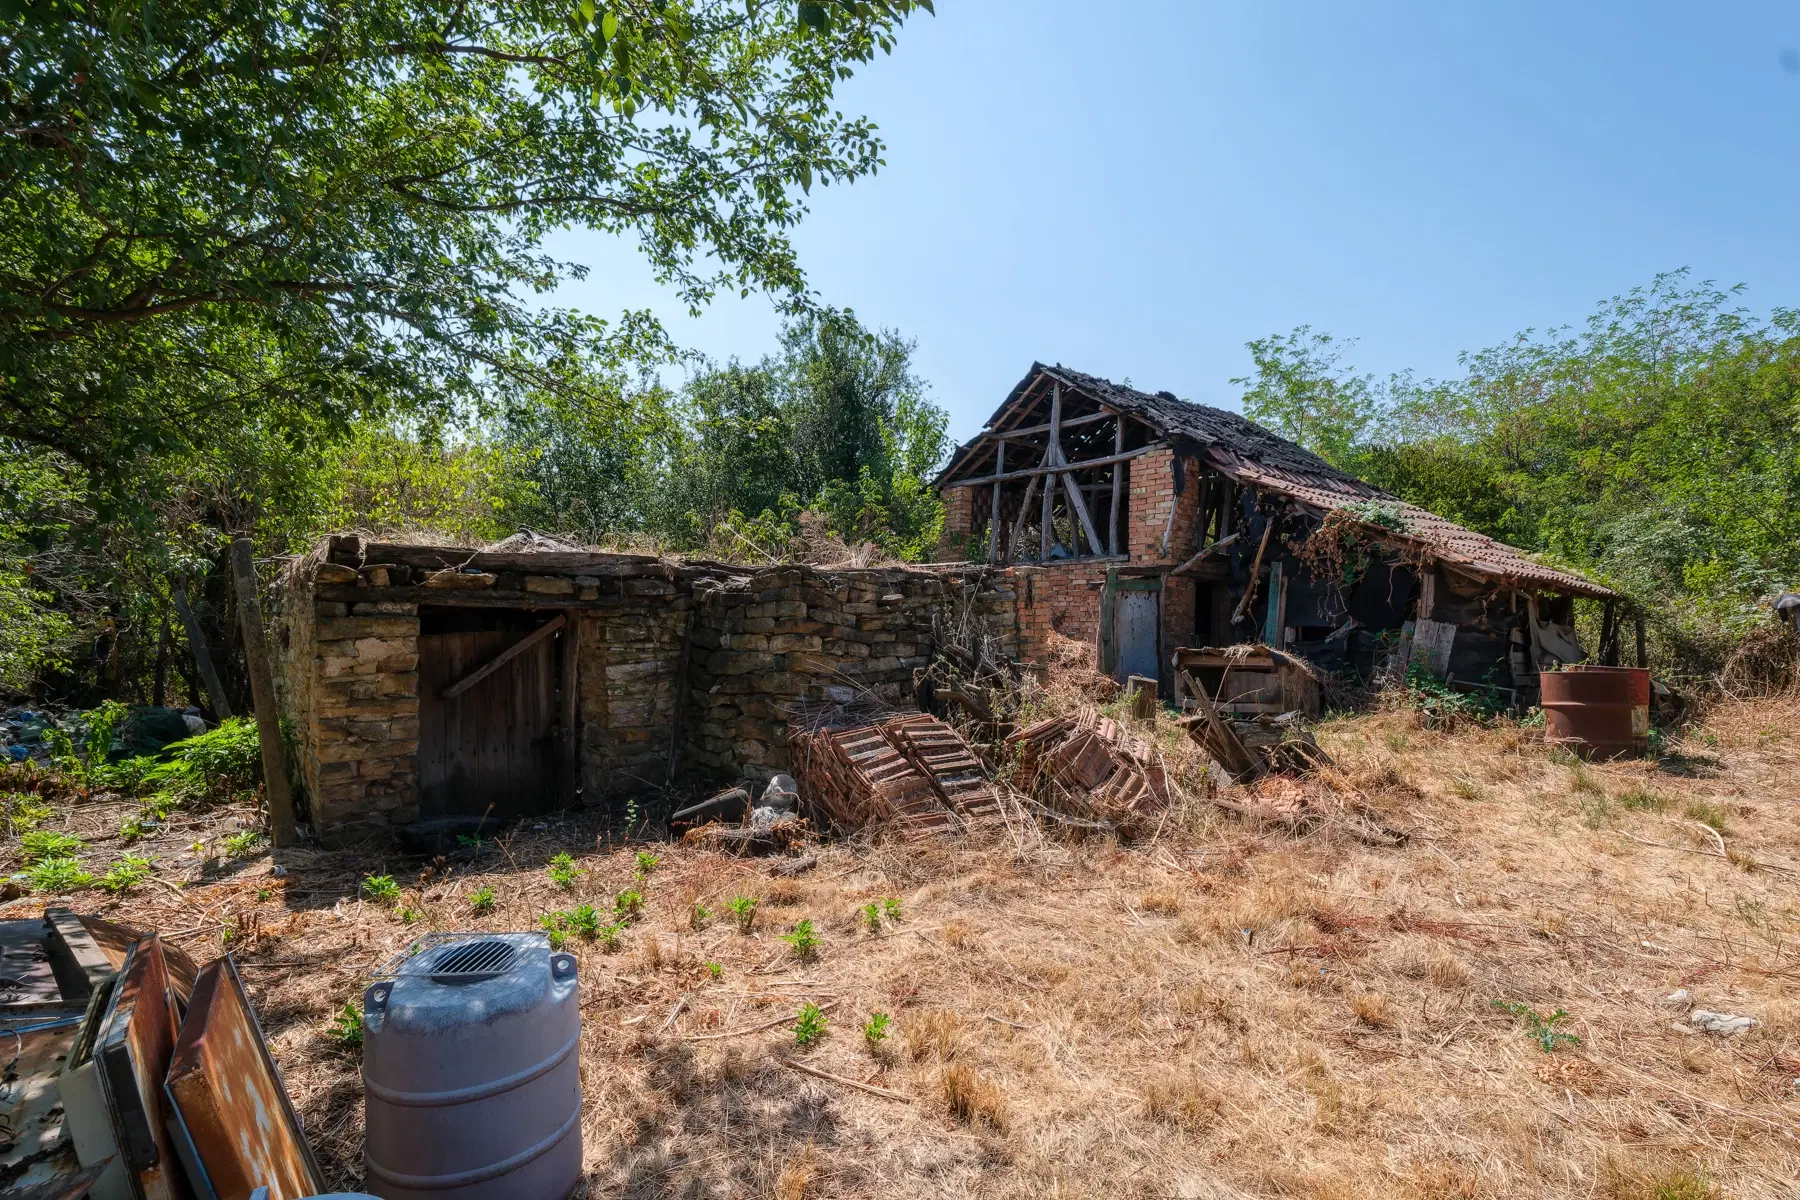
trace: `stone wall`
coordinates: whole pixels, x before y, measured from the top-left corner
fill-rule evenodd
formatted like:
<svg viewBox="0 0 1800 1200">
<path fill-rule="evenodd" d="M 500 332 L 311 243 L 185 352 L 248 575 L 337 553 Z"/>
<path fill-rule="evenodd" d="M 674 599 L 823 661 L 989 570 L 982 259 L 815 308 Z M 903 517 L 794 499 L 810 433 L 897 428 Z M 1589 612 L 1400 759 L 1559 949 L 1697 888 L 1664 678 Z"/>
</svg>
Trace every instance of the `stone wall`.
<svg viewBox="0 0 1800 1200">
<path fill-rule="evenodd" d="M 582 802 L 602 806 L 666 785 L 672 749 L 681 774 L 719 779 L 765 778 L 789 766 L 785 721 L 792 703 L 876 697 L 903 703 L 910 696 L 914 671 L 931 661 L 935 624 L 983 632 L 1008 657 L 1021 654 L 1012 581 L 1005 572 L 980 566 L 826 571 L 802 566 L 760 570 L 597 553 L 507 554 L 371 543 L 336 537 L 296 565 L 282 590 L 280 630 L 282 698 L 293 722 L 311 823 L 328 845 L 418 820 L 420 606 L 518 609 L 567 615 L 576 630 L 578 763 Z"/>
</svg>

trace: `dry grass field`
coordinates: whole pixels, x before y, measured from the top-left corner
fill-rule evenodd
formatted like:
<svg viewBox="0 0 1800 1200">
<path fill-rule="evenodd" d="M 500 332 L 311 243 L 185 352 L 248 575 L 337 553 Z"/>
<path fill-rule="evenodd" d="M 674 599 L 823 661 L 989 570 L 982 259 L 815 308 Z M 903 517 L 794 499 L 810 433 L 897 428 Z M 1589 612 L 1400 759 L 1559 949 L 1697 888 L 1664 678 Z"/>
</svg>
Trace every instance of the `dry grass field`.
<svg viewBox="0 0 1800 1200">
<path fill-rule="evenodd" d="M 535 929 L 542 915 L 641 891 L 644 905 L 613 948 L 572 935 L 583 975 L 585 1138 L 591 1195 L 641 1197 L 1605 1197 L 1621 1200 L 1793 1197 L 1800 1186 L 1800 773 L 1800 701 L 1719 706 L 1656 762 L 1586 766 L 1548 753 L 1534 733 L 1511 725 L 1432 732 L 1401 710 L 1327 721 L 1318 736 L 1341 765 L 1336 783 L 1407 840 L 1396 849 L 1369 845 L 1330 823 L 1303 835 L 1256 826 L 1194 799 L 1139 844 L 1046 839 L 901 843 L 878 838 L 826 844 L 803 875 L 674 844 L 596 847 L 594 830 L 575 821 L 526 828 L 473 860 L 427 865 L 349 853 L 284 855 L 281 879 L 265 857 L 211 883 L 145 888 L 117 903 L 86 893 L 75 903 L 165 931 L 200 956 L 228 937 L 251 981 L 276 1052 L 334 1184 L 357 1183 L 361 1117 L 357 1057 L 328 1028 L 372 967 L 425 929 Z M 1693 1008 L 1755 1019 L 1736 1037 L 1691 1030 Z M 393 874 L 405 891 L 398 905 L 359 895 L 366 874 Z M 808 1003 L 822 1011 L 823 1034 L 800 1046 L 795 1019 Z M 579 872 L 565 889 L 545 869 L 561 851 Z M 781 938 L 805 920 L 818 931 L 810 951 Z M 739 896 L 757 902 L 746 931 L 728 906 Z M 492 887 L 493 910 L 478 915 L 468 896 Z M 874 1013 L 890 1017 L 882 1040 L 864 1036 Z"/>
</svg>

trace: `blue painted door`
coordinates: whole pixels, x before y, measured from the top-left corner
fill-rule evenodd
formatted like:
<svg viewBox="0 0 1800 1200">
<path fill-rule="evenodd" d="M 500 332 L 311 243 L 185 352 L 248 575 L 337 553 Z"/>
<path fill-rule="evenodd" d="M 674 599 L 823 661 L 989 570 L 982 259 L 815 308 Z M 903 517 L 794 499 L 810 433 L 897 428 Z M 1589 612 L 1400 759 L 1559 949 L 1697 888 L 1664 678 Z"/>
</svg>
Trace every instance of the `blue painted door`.
<svg viewBox="0 0 1800 1200">
<path fill-rule="evenodd" d="M 1155 590 L 1120 590 L 1115 599 L 1114 621 L 1119 679 L 1123 680 L 1134 674 L 1160 680 L 1158 647 L 1159 613 L 1159 594 Z"/>
</svg>

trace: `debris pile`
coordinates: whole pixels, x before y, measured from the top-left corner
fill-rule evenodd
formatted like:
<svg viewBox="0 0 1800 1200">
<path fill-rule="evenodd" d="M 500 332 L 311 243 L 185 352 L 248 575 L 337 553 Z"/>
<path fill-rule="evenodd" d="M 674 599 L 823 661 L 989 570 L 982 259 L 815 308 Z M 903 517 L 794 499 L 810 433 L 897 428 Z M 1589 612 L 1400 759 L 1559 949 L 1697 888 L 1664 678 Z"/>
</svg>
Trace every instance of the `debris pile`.
<svg viewBox="0 0 1800 1200">
<path fill-rule="evenodd" d="M 1235 719 L 1214 705 L 1203 688 L 1184 672 L 1181 678 L 1195 711 L 1180 721 L 1191 739 L 1201 746 L 1236 783 L 1248 783 L 1268 775 L 1305 775 L 1330 764 L 1330 759 L 1303 726 L 1301 711 L 1259 715 L 1251 719 Z"/>
<path fill-rule="evenodd" d="M 14 1035 L 18 1050 L 0 1116 L 9 1130 L 29 1130 L 0 1149 L 0 1178 L 44 1196 L 81 1196 L 243 1196 L 265 1186 L 272 1197 L 296 1198 L 319 1193 L 324 1184 L 230 957 L 199 965 L 155 934 L 52 908 L 42 920 L 0 921 L 0 955 L 18 986 L 0 999 L 0 1031 Z"/>
<path fill-rule="evenodd" d="M 906 836 L 959 831 L 1005 822 L 1004 801 L 987 779 L 985 767 L 954 728 L 927 714 L 906 712 L 845 725 L 821 717 L 790 723 L 789 744 L 802 795 L 817 813 L 841 828 L 854 829 L 873 824 L 890 825 Z"/>
<path fill-rule="evenodd" d="M 1020 754 L 1020 786 L 1053 813 L 1081 821 L 1103 822 L 1122 832 L 1131 833 L 1170 803 L 1165 764 L 1150 743 L 1088 707 L 1078 712 L 1041 721 L 1009 736 L 1006 744 L 1017 747 Z"/>
<path fill-rule="evenodd" d="M 776 774 L 765 788 L 761 800 L 753 804 L 748 786 L 735 786 L 672 814 L 671 821 L 697 823 L 684 836 L 684 840 L 706 844 L 716 849 L 739 854 L 767 854 L 797 850 L 808 837 L 809 825 L 798 813 L 798 783 L 787 774 Z"/>
</svg>

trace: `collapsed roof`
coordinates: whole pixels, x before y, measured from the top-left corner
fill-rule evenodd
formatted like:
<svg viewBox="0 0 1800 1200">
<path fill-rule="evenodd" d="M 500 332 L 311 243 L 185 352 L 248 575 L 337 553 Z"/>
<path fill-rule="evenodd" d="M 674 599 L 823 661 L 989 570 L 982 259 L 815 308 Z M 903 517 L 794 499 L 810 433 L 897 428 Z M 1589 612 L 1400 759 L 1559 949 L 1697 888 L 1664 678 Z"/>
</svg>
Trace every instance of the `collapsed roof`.
<svg viewBox="0 0 1800 1200">
<path fill-rule="evenodd" d="M 1241 483 L 1288 497 L 1321 516 L 1334 510 L 1345 512 L 1379 542 L 1423 547 L 1441 564 L 1509 586 L 1612 599 L 1616 593 L 1580 575 L 1538 562 L 1521 551 L 1419 507 L 1336 468 L 1312 452 L 1232 412 L 1183 400 L 1166 391 L 1148 393 L 1064 367 L 1035 363 L 974 439 L 959 447 L 936 481 L 939 488 L 978 475 L 992 459 L 997 436 L 1034 407 L 1051 385 L 1060 385 L 1065 403 L 1079 397 L 1102 409 L 1126 414 L 1153 430 L 1166 443 Z M 1383 520 L 1362 519 L 1377 508 Z"/>
</svg>

